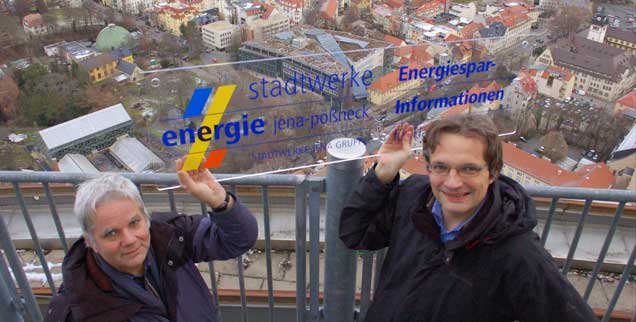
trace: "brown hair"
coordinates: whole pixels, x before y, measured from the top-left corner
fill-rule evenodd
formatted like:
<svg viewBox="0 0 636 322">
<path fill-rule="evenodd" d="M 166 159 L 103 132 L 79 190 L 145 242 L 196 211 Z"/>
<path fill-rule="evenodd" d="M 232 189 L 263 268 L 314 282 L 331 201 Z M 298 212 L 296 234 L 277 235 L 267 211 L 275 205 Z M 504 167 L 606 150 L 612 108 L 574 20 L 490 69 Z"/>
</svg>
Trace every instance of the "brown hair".
<svg viewBox="0 0 636 322">
<path fill-rule="evenodd" d="M 448 133 L 457 134 L 467 137 L 481 139 L 485 144 L 484 158 L 488 165 L 490 175 L 495 178 L 499 175 L 503 166 L 502 148 L 502 144 L 498 136 L 498 131 L 491 119 L 483 115 L 467 114 L 463 114 L 440 120 L 434 121 L 428 128 L 423 139 L 423 153 L 426 159 L 427 163 L 430 163 L 430 157 L 439 143 L 442 134 Z"/>
</svg>

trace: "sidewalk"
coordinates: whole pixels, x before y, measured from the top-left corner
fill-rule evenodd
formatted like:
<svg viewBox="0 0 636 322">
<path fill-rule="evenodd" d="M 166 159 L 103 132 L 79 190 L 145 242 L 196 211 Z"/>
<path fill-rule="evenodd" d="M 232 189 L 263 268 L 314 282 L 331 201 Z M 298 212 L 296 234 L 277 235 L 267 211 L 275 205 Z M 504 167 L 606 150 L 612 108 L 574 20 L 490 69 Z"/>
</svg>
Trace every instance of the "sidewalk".
<svg viewBox="0 0 636 322">
<path fill-rule="evenodd" d="M 272 253 L 272 262 L 273 290 L 278 291 L 296 291 L 296 253 L 288 251 L 274 251 Z M 266 257 L 263 251 L 257 250 L 252 250 L 245 256 L 244 263 L 245 288 L 249 290 L 267 290 L 267 280 Z M 606 309 L 616 289 L 620 275 L 612 273 L 601 273 L 593 289 L 589 302 L 593 308 Z M 219 289 L 239 289 L 239 285 L 237 265 L 237 260 L 214 261 L 216 273 L 217 285 Z M 19 255 L 22 259 L 28 277 L 32 287 L 47 287 L 46 279 L 39 264 L 37 257 L 33 251 L 20 251 Z M 636 311 L 636 278 L 632 275 L 630 281 L 626 283 L 614 311 Z M 51 268 L 56 285 L 61 284 L 61 263 L 65 254 L 60 250 L 55 250 L 47 253 L 46 258 Z M 582 295 L 589 280 L 585 273 L 573 271 L 568 274 L 569 280 Z M 356 292 L 361 292 L 362 259 L 358 257 L 358 262 L 356 278 Z M 197 265 L 209 287 L 211 287 L 207 263 L 199 263 Z M 324 264 L 324 254 L 320 253 L 319 289 L 323 290 Z M 309 279 L 309 270 L 307 266 L 307 283 Z"/>
</svg>

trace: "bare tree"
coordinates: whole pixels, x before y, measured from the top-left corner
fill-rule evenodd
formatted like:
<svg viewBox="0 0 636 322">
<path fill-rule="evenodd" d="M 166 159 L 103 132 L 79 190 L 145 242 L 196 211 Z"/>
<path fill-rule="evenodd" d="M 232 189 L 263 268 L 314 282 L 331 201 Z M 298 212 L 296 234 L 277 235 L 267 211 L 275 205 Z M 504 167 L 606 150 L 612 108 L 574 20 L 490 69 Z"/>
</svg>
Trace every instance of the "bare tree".
<svg viewBox="0 0 636 322">
<path fill-rule="evenodd" d="M 562 133 L 556 131 L 552 131 L 545 135 L 542 140 L 544 148 L 544 154 L 554 162 L 557 162 L 564 159 L 567 155 L 568 146 Z"/>
<path fill-rule="evenodd" d="M 593 13 L 587 8 L 574 5 L 562 6 L 558 14 L 550 21 L 549 29 L 554 32 L 562 34 L 566 36 L 574 35 L 590 21 Z"/>
</svg>

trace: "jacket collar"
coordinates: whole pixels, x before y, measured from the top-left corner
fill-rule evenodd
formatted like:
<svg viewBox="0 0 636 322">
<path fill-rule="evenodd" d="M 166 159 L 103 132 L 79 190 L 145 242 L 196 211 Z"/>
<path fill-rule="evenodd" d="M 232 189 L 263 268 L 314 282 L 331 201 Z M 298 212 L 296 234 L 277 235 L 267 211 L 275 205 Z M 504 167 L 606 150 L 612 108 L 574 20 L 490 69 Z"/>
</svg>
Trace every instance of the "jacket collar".
<svg viewBox="0 0 636 322">
<path fill-rule="evenodd" d="M 489 187 L 484 204 L 476 215 L 462 230 L 457 238 L 447 243 L 446 248 L 451 250 L 466 246 L 467 249 L 474 247 L 476 241 L 481 242 L 494 243 L 502 239 L 531 230 L 537 224 L 532 200 L 521 186 L 510 178 L 501 175 Z M 431 210 L 434 198 L 429 181 L 417 198 L 416 204 L 411 210 L 411 220 L 418 231 L 429 236 L 435 240 L 440 240 L 439 226 L 435 222 Z"/>
</svg>

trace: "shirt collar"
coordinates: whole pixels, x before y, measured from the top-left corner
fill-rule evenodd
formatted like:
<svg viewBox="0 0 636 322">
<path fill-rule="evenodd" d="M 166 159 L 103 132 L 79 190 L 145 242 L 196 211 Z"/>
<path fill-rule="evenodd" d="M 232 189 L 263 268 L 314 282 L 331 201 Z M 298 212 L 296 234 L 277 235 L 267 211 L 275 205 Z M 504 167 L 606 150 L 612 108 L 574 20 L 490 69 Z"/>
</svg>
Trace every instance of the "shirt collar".
<svg viewBox="0 0 636 322">
<path fill-rule="evenodd" d="M 456 238 L 459 234 L 462 228 L 472 220 L 480 210 L 485 202 L 486 198 L 484 198 L 480 204 L 474 212 L 468 218 L 453 229 L 448 232 L 444 223 L 443 210 L 440 202 L 435 198 L 432 209 L 432 213 L 434 218 L 436 222 L 440 228 L 440 236 L 443 242 L 445 243 Z"/>
</svg>

